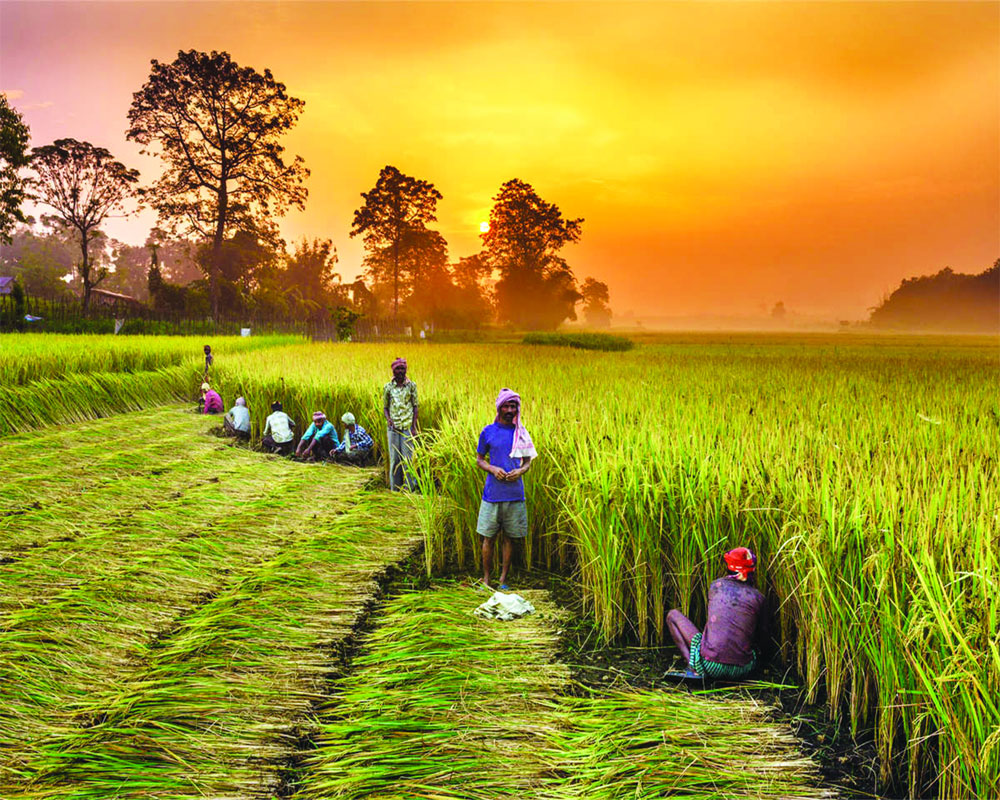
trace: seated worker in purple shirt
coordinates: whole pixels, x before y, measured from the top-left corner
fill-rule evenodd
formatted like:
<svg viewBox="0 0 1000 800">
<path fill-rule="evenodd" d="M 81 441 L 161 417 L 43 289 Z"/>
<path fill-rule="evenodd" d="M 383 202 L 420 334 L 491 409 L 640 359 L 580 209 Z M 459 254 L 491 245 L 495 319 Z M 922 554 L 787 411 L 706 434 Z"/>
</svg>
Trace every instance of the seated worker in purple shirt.
<svg viewBox="0 0 1000 800">
<path fill-rule="evenodd" d="M 528 533 L 526 502 L 522 476 L 529 468 L 537 453 L 526 429 L 521 422 L 521 397 L 515 392 L 504 387 L 500 392 L 496 402 L 497 415 L 495 421 L 482 430 L 477 449 L 477 466 L 487 472 L 487 476 L 477 522 L 477 532 L 482 540 L 483 581 L 486 586 L 491 586 L 495 538 L 498 532 L 503 532 L 500 588 L 505 590 L 515 540 L 524 540 Z"/>
<path fill-rule="evenodd" d="M 703 633 L 677 609 L 670 610 L 667 619 L 668 628 L 675 643 L 694 672 L 707 678 L 738 679 L 750 674 L 757 667 L 757 651 L 754 646 L 761 634 L 765 597 L 752 585 L 757 558 L 744 546 L 729 551 L 723 556 L 729 574 L 710 584 L 708 596 L 707 622 Z"/>
<path fill-rule="evenodd" d="M 223 402 L 221 396 L 206 382 L 201 385 L 202 397 L 202 413 L 209 414 L 219 414 L 224 412 Z"/>
</svg>

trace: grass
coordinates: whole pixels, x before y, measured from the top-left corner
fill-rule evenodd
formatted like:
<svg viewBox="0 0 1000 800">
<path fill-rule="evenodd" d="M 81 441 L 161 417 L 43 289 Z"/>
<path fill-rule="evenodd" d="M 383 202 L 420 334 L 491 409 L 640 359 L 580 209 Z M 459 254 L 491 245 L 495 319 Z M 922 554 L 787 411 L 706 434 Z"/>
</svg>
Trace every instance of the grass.
<svg viewBox="0 0 1000 800">
<path fill-rule="evenodd" d="M 742 699 L 723 701 L 694 697 L 685 692 L 596 692 L 573 698 L 568 668 L 556 660 L 559 614 L 542 590 L 525 591 L 541 613 L 510 623 L 484 622 L 470 613 L 485 597 L 465 587 L 443 582 L 431 591 L 406 593 L 391 600 L 382 619 L 326 709 L 319 739 L 295 798 L 522 798 L 648 798 L 665 796 L 754 798 L 823 796 L 814 765 L 800 754 L 788 730 L 766 720 L 765 712 Z"/>
</svg>

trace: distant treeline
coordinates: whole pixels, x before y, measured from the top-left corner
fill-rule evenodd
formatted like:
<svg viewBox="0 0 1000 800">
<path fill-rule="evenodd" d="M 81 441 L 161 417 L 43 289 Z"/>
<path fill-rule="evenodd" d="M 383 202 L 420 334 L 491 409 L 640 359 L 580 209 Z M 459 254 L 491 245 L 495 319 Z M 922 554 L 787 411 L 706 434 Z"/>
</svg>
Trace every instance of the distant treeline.
<svg viewBox="0 0 1000 800">
<path fill-rule="evenodd" d="M 992 266 L 980 274 L 955 273 L 948 267 L 933 275 L 904 279 L 900 286 L 872 312 L 870 322 L 875 327 L 958 331 L 963 332 L 1000 332 L 1000 258 Z"/>
</svg>

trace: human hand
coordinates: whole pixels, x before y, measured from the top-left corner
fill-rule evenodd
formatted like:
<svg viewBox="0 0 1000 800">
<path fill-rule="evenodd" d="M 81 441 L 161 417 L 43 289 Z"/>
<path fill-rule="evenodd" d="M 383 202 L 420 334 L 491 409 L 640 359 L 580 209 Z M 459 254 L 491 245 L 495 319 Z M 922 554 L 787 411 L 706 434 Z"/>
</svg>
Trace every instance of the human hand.
<svg viewBox="0 0 1000 800">
<path fill-rule="evenodd" d="M 413 437 L 417 435 L 417 428 L 414 424 L 412 427 L 411 425 L 410 433 Z"/>
<path fill-rule="evenodd" d="M 387 420 L 387 429 L 391 431 L 395 430 L 395 426 L 391 420 Z"/>
<path fill-rule="evenodd" d="M 506 481 L 508 477 L 508 473 L 500 467 L 491 466 L 490 471 L 494 476 L 496 478 L 501 481 Z"/>
</svg>

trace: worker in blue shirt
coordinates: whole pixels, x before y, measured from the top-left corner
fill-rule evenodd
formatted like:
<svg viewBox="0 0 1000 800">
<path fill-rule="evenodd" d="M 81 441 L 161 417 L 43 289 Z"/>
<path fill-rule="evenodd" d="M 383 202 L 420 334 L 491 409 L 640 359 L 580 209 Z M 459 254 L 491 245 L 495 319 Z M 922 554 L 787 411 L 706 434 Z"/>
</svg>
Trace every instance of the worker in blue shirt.
<svg viewBox="0 0 1000 800">
<path fill-rule="evenodd" d="M 322 411 L 316 411 L 313 415 L 313 421 L 304 433 L 296 450 L 296 456 L 306 460 L 326 460 L 338 446 L 339 442 L 335 427 L 326 418 Z"/>
</svg>

